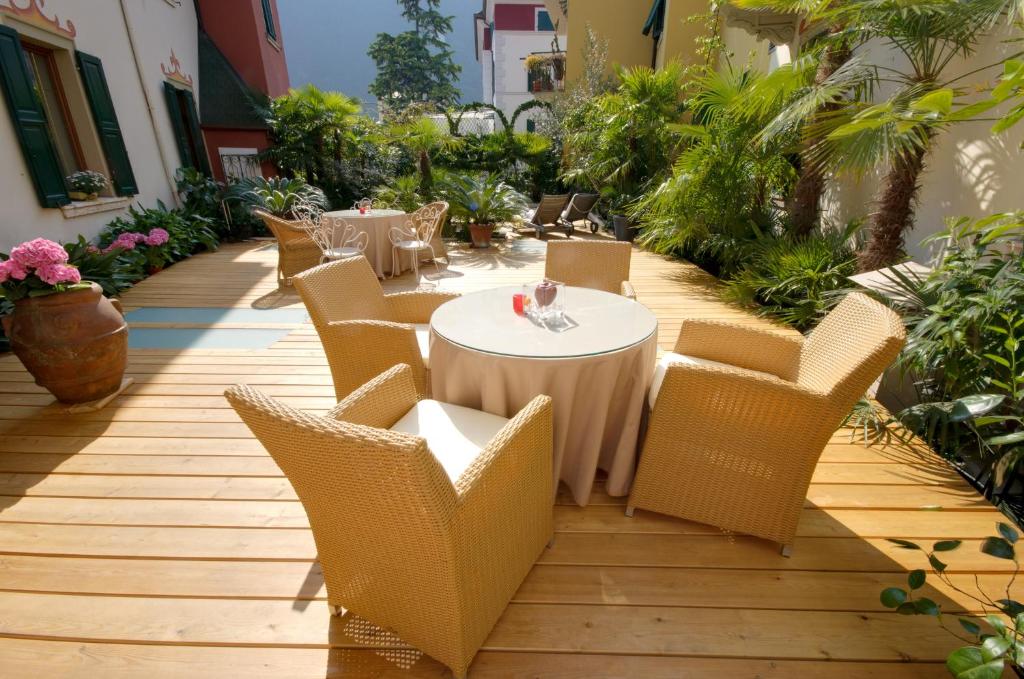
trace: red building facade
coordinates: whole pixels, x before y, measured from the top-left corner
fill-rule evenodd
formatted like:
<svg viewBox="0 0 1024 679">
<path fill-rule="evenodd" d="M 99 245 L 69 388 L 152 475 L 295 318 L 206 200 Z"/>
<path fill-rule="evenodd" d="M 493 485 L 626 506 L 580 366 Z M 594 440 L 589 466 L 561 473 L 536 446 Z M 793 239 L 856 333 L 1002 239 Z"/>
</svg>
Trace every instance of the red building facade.
<svg viewBox="0 0 1024 679">
<path fill-rule="evenodd" d="M 200 26 L 199 46 L 200 66 L 200 122 L 213 176 L 220 181 L 258 174 L 268 176 L 276 173 L 271 163 L 257 161 L 256 156 L 271 145 L 269 130 L 257 111 L 267 100 L 285 94 L 290 87 L 276 0 L 196 0 Z"/>
</svg>

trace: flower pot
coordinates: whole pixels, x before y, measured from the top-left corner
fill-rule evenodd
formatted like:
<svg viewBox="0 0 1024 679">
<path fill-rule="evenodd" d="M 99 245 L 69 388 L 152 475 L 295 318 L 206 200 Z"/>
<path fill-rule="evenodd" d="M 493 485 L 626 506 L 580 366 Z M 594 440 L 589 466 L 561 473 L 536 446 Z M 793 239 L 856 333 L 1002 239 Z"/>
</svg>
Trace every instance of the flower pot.
<svg viewBox="0 0 1024 679">
<path fill-rule="evenodd" d="M 627 217 L 623 215 L 613 215 L 612 219 L 615 236 L 617 241 L 632 242 L 635 236 L 635 227 L 631 225 Z"/>
<path fill-rule="evenodd" d="M 118 301 L 105 298 L 98 284 L 90 283 L 89 288 L 18 300 L 15 304 L 13 313 L 2 319 L 4 329 L 10 340 L 12 350 L 39 384 L 48 390 L 62 403 L 73 404 L 98 400 L 116 392 L 120 387 L 126 366 L 128 330 Z"/>
<path fill-rule="evenodd" d="M 469 224 L 469 229 L 473 247 L 478 248 L 486 248 L 490 246 L 494 227 L 494 224 Z"/>
<path fill-rule="evenodd" d="M 158 266 L 151 265 L 147 267 L 147 273 L 151 276 L 160 272 L 165 268 L 162 265 Z"/>
<path fill-rule="evenodd" d="M 90 201 L 98 199 L 98 193 L 88 193 L 76 191 L 72 191 L 68 193 L 68 194 L 71 199 L 77 201 Z"/>
</svg>

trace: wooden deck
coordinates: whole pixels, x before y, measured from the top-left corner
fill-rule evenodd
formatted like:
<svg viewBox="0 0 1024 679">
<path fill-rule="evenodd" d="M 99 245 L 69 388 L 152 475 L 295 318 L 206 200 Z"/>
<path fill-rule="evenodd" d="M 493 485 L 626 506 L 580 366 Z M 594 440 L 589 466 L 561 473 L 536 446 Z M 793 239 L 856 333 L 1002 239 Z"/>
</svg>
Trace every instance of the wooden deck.
<svg viewBox="0 0 1024 679">
<path fill-rule="evenodd" d="M 266 349 L 132 350 L 130 358 L 131 391 L 99 413 L 66 416 L 9 355 L 0 359 L 0 672 L 3 677 L 146 677 L 419 678 L 448 676 L 436 662 L 381 635 L 357 619 L 330 619 L 307 520 L 285 477 L 220 396 L 226 385 L 247 382 L 298 407 L 321 411 L 333 404 L 329 372 L 310 325 L 242 322 L 218 326 L 288 328 L 289 335 Z M 472 678 L 868 677 L 879 679 L 947 676 L 941 661 L 958 643 L 930 619 L 898 617 L 879 606 L 879 590 L 903 582 L 905 569 L 921 566 L 920 554 L 892 548 L 884 538 L 965 539 L 966 545 L 948 558 L 956 585 L 970 590 L 976 582 L 1001 592 L 1007 563 L 979 554 L 980 539 L 992 533 L 1001 516 L 924 447 L 864 447 L 838 431 L 815 473 L 792 559 L 781 558 L 772 544 L 645 512 L 626 520 L 621 500 L 597 492 L 585 510 L 564 499 L 555 507 L 556 537 L 495 628 L 471 669 Z M 275 289 L 273 247 L 249 242 L 191 259 L 145 281 L 123 297 L 127 307 L 289 308 L 299 300 Z M 763 324 L 718 302 L 710 279 L 691 266 L 636 252 L 633 278 L 641 297 L 659 316 L 661 345 L 670 347 L 684 317 L 725 318 Z M 482 254 L 460 249 L 439 287 L 465 291 L 539 278 L 544 249 L 528 239 L 517 246 Z M 969 600 L 946 587 L 925 590 L 948 611 L 971 609 Z M 412 287 L 409 275 L 386 284 L 390 288 Z M 196 327 L 172 321 L 155 327 Z"/>
</svg>

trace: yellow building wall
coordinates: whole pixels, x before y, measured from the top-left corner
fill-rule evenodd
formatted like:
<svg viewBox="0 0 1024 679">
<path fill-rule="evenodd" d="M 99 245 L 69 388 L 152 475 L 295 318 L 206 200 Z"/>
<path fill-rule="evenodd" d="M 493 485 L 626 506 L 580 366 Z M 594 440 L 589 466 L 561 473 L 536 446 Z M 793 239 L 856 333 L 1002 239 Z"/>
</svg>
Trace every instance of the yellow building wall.
<svg viewBox="0 0 1024 679">
<path fill-rule="evenodd" d="M 690 23 L 686 20 L 693 15 L 709 12 L 707 0 L 667 0 L 664 31 L 659 42 L 656 60 L 653 39 L 641 33 L 653 2 L 648 0 L 585 0 L 571 3 L 568 23 L 567 78 L 570 82 L 582 74 L 587 25 L 589 24 L 600 40 L 607 40 L 609 72 L 615 64 L 626 67 L 651 66 L 654 62 L 658 68 L 676 59 L 684 64 L 693 64 L 697 60 L 695 39 L 704 29 L 702 23 Z"/>
<path fill-rule="evenodd" d="M 599 39 L 608 43 L 608 62 L 609 72 L 615 64 L 627 67 L 642 65 L 650 66 L 653 59 L 654 44 L 651 38 L 641 33 L 651 4 L 645 0 L 586 0 L 570 4 L 567 38 L 568 43 L 566 74 L 567 80 L 572 81 L 583 73 L 584 50 L 588 23 Z"/>
<path fill-rule="evenodd" d="M 698 59 L 695 40 L 705 31 L 703 22 L 688 22 L 690 16 L 709 13 L 708 0 L 667 0 L 664 32 L 659 43 L 657 67 L 661 69 L 666 63 L 677 61 L 685 65 L 696 64 Z"/>
</svg>

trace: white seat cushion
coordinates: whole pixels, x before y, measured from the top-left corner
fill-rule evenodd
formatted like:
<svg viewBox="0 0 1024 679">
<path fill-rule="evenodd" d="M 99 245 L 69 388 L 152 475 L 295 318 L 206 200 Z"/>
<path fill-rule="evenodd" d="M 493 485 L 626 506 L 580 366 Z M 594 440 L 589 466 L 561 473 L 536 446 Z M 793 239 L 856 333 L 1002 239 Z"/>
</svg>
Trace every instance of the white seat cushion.
<svg viewBox="0 0 1024 679">
<path fill-rule="evenodd" d="M 416 250 L 429 248 L 429 243 L 418 240 L 405 240 L 397 243 L 396 246 L 402 249 Z"/>
<path fill-rule="evenodd" d="M 429 348 L 430 326 L 427 324 L 416 324 L 414 327 L 417 343 L 418 343 L 424 366 L 429 370 Z"/>
<path fill-rule="evenodd" d="M 661 387 L 666 375 L 668 366 L 674 364 L 680 364 L 725 367 L 736 367 L 726 364 L 706 359 L 670 352 L 666 352 L 658 362 L 651 385 L 648 398 L 649 407 L 653 410 Z M 766 373 L 756 371 L 750 371 L 772 377 L 775 377 Z"/>
<path fill-rule="evenodd" d="M 356 256 L 361 254 L 361 252 L 358 248 L 352 247 L 338 247 L 329 249 L 325 253 L 328 258 L 333 260 L 346 258 Z"/>
<path fill-rule="evenodd" d="M 507 423 L 509 419 L 464 407 L 431 400 L 423 400 L 418 403 L 391 427 L 392 431 L 410 434 L 424 438 L 430 451 L 440 463 L 449 477 L 454 483 L 468 466 L 477 458 L 482 450 Z"/>
</svg>

